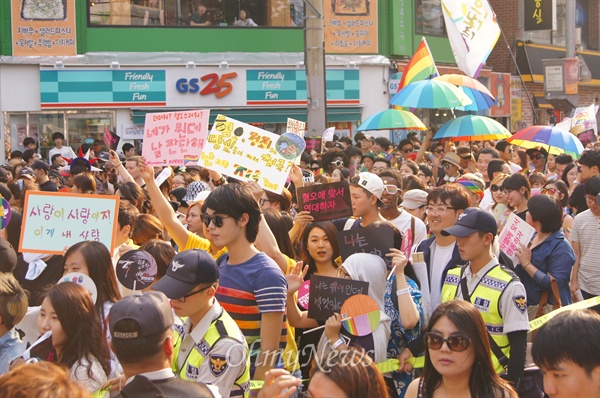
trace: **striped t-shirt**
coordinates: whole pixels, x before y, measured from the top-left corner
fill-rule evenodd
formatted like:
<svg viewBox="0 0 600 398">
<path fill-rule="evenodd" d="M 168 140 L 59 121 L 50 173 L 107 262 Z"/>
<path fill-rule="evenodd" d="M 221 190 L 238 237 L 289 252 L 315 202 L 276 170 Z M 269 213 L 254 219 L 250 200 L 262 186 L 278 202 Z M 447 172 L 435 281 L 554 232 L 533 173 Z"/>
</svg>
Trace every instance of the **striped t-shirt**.
<svg viewBox="0 0 600 398">
<path fill-rule="evenodd" d="M 285 312 L 286 308 L 287 288 L 287 282 L 283 273 L 274 260 L 263 253 L 259 253 L 244 263 L 233 265 L 228 264 L 228 254 L 221 257 L 219 264 L 219 287 L 216 294 L 217 299 L 221 305 L 235 321 L 244 335 L 252 353 L 260 350 L 260 341 L 261 314 L 271 312 Z M 285 349 L 287 338 L 287 322 L 284 314 L 279 345 L 280 349 Z"/>
</svg>

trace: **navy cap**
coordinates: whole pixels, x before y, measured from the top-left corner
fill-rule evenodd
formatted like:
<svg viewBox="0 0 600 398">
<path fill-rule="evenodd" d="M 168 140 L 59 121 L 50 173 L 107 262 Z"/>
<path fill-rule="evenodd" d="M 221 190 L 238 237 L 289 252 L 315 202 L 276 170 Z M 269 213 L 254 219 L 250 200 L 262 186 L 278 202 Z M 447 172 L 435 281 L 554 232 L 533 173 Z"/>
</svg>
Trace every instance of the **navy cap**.
<svg viewBox="0 0 600 398">
<path fill-rule="evenodd" d="M 205 283 L 213 283 L 219 280 L 219 269 L 217 264 L 213 257 L 204 250 L 194 249 L 181 252 L 173 257 L 165 275 L 156 283 L 152 287 L 152 289 L 162 292 L 168 297 L 172 299 L 177 299 L 182 297 L 194 289 L 197 285 Z"/>
<path fill-rule="evenodd" d="M 125 339 L 129 340 L 153 336 L 164 332 L 173 326 L 174 318 L 169 300 L 162 292 L 151 291 L 141 294 L 137 294 L 130 296 L 124 298 L 112 305 L 108 316 L 110 333 L 113 339 Z M 133 321 L 128 323 L 120 322 L 124 320 Z"/>
<path fill-rule="evenodd" d="M 442 235 L 447 236 L 451 235 L 460 238 L 465 237 L 479 231 L 486 233 L 492 233 L 495 237 L 497 234 L 497 224 L 495 219 L 492 214 L 477 207 L 471 207 L 464 210 L 464 211 L 458 218 L 457 222 L 452 226 L 441 231 Z"/>
</svg>

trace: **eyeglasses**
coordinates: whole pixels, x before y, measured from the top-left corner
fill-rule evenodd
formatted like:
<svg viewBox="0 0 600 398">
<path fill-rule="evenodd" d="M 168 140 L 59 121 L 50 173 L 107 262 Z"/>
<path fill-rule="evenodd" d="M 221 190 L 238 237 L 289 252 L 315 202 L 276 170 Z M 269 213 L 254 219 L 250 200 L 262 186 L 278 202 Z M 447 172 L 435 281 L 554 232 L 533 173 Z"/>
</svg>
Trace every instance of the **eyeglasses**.
<svg viewBox="0 0 600 398">
<path fill-rule="evenodd" d="M 265 202 L 272 202 L 269 200 L 264 198 L 260 198 L 259 203 L 260 206 L 263 206 Z"/>
<path fill-rule="evenodd" d="M 339 167 L 343 165 L 343 161 L 340 160 L 336 160 L 329 163 L 338 167 Z"/>
<path fill-rule="evenodd" d="M 444 169 L 448 169 L 453 166 L 453 164 L 444 162 L 443 164 L 442 162 L 442 166 Z"/>
<path fill-rule="evenodd" d="M 105 172 L 108 173 L 115 173 L 117 172 L 116 168 L 105 168 Z"/>
<path fill-rule="evenodd" d="M 436 213 L 440 215 L 441 215 L 445 214 L 447 210 L 451 209 L 455 209 L 453 207 L 445 205 L 441 205 L 435 206 L 428 205 L 426 208 L 426 212 L 431 214 L 435 212 Z"/>
<path fill-rule="evenodd" d="M 440 154 L 444 152 L 444 149 L 437 149 L 434 151 L 436 154 Z"/>
<path fill-rule="evenodd" d="M 183 296 L 176 300 L 182 303 L 185 303 L 187 299 L 188 298 L 192 296 L 202 292 L 214 286 L 212 285 L 210 285 L 206 287 L 199 290 L 195 291 Z"/>
<path fill-rule="evenodd" d="M 585 195 L 585 198 L 586 202 L 592 203 L 596 201 L 596 198 L 594 196 L 590 195 Z"/>
<path fill-rule="evenodd" d="M 411 147 L 409 148 L 402 148 L 401 152 L 402 151 L 404 153 L 409 153 L 413 151 L 413 148 Z"/>
<path fill-rule="evenodd" d="M 430 332 L 425 334 L 425 340 L 426 346 L 430 349 L 437 350 L 441 349 L 444 342 L 445 342 L 449 349 L 455 352 L 462 352 L 468 349 L 469 345 L 470 347 L 471 340 L 465 336 L 461 335 L 452 335 L 445 339 L 441 336 L 435 333 Z"/>
<path fill-rule="evenodd" d="M 320 170 L 320 167 L 316 166 L 317 167 L 312 167 L 311 169 L 312 171 L 316 171 Z"/>
<path fill-rule="evenodd" d="M 558 190 L 554 188 L 542 188 L 540 192 L 542 193 L 540 194 L 545 194 L 554 195 Z"/>
<path fill-rule="evenodd" d="M 543 159 L 546 157 L 542 154 L 539 154 L 531 156 L 532 161 L 533 159 L 540 160 L 538 159 Z"/>
<path fill-rule="evenodd" d="M 490 186 L 490 190 L 494 193 L 500 191 L 500 192 L 505 194 L 508 192 L 500 186 L 494 184 Z"/>
<path fill-rule="evenodd" d="M 222 227 L 223 225 L 223 220 L 231 217 L 227 216 L 222 216 L 216 215 L 210 216 L 206 214 L 202 214 L 201 216 L 203 223 L 207 226 L 205 227 L 209 227 L 210 223 L 213 222 L 214 226 L 218 228 Z"/>
<path fill-rule="evenodd" d="M 397 193 L 399 189 L 397 186 L 393 185 L 384 185 L 384 192 L 389 193 L 387 194 L 393 195 Z"/>
</svg>

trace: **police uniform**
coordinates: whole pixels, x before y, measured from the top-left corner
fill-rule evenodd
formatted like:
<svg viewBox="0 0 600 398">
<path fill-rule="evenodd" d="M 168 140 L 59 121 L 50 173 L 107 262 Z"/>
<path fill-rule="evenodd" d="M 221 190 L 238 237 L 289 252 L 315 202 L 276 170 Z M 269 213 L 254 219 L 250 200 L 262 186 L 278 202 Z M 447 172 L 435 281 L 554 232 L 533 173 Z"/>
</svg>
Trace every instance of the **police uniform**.
<svg viewBox="0 0 600 398">
<path fill-rule="evenodd" d="M 250 363 L 247 343 L 236 323 L 221 306 L 215 298 L 213 306 L 190 333 L 191 324 L 189 318 L 184 318 L 182 322 L 174 322 L 175 335 L 174 354 L 172 365 L 174 373 L 183 380 L 198 381 L 217 386 L 221 395 L 225 397 L 249 397 Z"/>
<path fill-rule="evenodd" d="M 497 258 L 494 258 L 478 272 L 473 274 L 470 265 L 451 269 L 446 276 L 442 290 L 442 303 L 457 298 L 463 299 L 460 283 L 462 279 L 466 279 L 468 291 L 470 295 L 471 301 L 480 312 L 483 318 L 489 333 L 508 359 L 510 352 L 509 340 L 507 334 L 512 332 L 529 330 L 529 323 L 527 313 L 526 293 L 523 285 L 514 273 L 500 264 Z M 499 373 L 505 370 L 492 351 L 492 359 L 495 370 Z"/>
</svg>

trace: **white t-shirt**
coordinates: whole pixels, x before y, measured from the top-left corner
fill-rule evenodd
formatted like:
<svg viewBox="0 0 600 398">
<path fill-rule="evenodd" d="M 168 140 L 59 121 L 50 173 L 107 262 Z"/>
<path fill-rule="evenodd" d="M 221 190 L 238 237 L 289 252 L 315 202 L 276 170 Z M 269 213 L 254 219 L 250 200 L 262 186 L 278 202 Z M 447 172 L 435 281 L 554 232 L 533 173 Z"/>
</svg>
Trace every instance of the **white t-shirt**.
<svg viewBox="0 0 600 398">
<path fill-rule="evenodd" d="M 438 246 L 436 242 L 434 241 L 431 246 L 431 251 L 430 264 L 429 264 L 431 277 L 430 282 L 430 298 L 431 307 L 434 308 L 441 302 L 441 293 L 443 282 L 442 278 L 443 272 L 446 266 L 450 261 L 456 244 L 455 242 L 447 246 Z"/>
<path fill-rule="evenodd" d="M 73 159 L 77 157 L 75 153 L 71 147 L 69 146 L 64 146 L 60 149 L 59 149 L 55 147 L 49 150 L 48 155 L 48 161 L 51 162 L 52 157 L 56 154 L 60 154 L 63 158 Z"/>
<path fill-rule="evenodd" d="M 578 275 L 578 282 L 581 290 L 594 295 L 600 295 L 600 264 L 598 259 L 600 258 L 600 217 L 595 216 L 589 209 L 575 216 L 572 226 L 572 229 L 570 237 L 571 241 L 579 243 L 580 247 L 580 265 Z"/>
<path fill-rule="evenodd" d="M 405 234 L 411 227 L 411 221 L 413 217 L 415 219 L 413 241 L 412 246 L 417 247 L 421 242 L 423 240 L 427 238 L 427 230 L 425 225 L 422 220 L 412 216 L 412 215 L 403 209 L 401 209 L 400 215 L 396 218 L 392 220 L 388 220 L 398 229 Z"/>
<path fill-rule="evenodd" d="M 484 190 L 484 196 L 482 200 L 480 201 L 479 206 L 482 210 L 487 208 L 494 203 L 492 194 L 490 188 L 488 188 Z"/>
<path fill-rule="evenodd" d="M 511 174 L 514 174 L 520 172 L 522 169 L 522 167 L 514 163 L 509 161 L 508 163 L 510 170 Z"/>
</svg>

